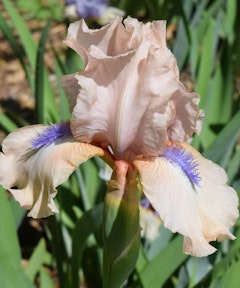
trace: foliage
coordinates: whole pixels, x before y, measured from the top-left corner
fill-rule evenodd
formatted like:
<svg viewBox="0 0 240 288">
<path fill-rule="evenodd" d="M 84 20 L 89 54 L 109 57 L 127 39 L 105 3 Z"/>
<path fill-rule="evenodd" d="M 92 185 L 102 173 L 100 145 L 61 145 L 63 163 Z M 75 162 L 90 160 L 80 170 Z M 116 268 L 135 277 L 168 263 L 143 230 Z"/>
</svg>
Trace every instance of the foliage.
<svg viewBox="0 0 240 288">
<path fill-rule="evenodd" d="M 194 137 L 193 144 L 208 158 L 216 162 L 225 168 L 229 177 L 229 183 L 240 192 L 239 166 L 240 157 L 239 135 L 240 131 L 239 68 L 239 43 L 240 7 L 237 0 L 169 1 L 164 0 L 118 1 L 112 0 L 110 4 L 125 10 L 126 14 L 144 20 L 168 19 L 168 32 L 174 35 L 169 37 L 169 45 L 176 57 L 182 73 L 201 97 L 201 107 L 205 112 L 205 118 L 201 135 Z M 5 192 L 0 188 L 0 202 L 1 210 L 0 231 L 1 235 L 0 250 L 1 257 L 0 266 L 0 278 L 5 287 L 54 287 L 54 283 L 46 267 L 57 270 L 60 287 L 79 287 L 80 283 L 86 283 L 88 287 L 98 287 L 102 281 L 102 241 L 101 228 L 103 207 L 102 202 L 106 189 L 105 182 L 97 177 L 103 163 L 98 159 L 92 159 L 80 167 L 68 181 L 59 188 L 60 192 L 57 197 L 60 211 L 58 215 L 50 217 L 44 225 L 46 237 L 41 239 L 33 250 L 25 268 L 21 264 L 20 246 L 17 239 L 17 231 L 25 216 L 24 212 L 12 199 L 8 199 Z M 123 287 L 179 287 L 237 287 L 239 282 L 240 254 L 240 222 L 235 225 L 236 241 L 218 244 L 218 252 L 211 256 L 198 259 L 181 254 L 182 238 L 172 234 L 163 227 L 160 228 L 160 236 L 154 241 L 144 239 L 135 269 Z M 70 117 L 65 96 L 60 84 L 61 75 L 82 69 L 82 64 L 70 50 L 66 50 L 65 55 L 57 54 L 52 43 L 55 60 L 53 70 L 58 79 L 57 92 L 52 88 L 44 60 L 46 43 L 50 40 L 48 34 L 51 24 L 47 22 L 38 44 L 33 38 L 24 18 L 15 7 L 13 1 L 2 0 L 7 19 L 0 14 L 0 28 L 21 64 L 36 104 L 35 112 L 36 118 L 30 122 L 41 123 L 57 122 Z M 32 17 L 47 19 L 54 13 L 50 20 L 61 20 L 63 8 L 60 4 L 56 11 L 56 0 L 48 1 L 48 13 L 44 13 L 43 1 L 19 1 L 18 5 Z M 22 119 L 12 111 L 0 112 L 0 128 L 5 132 L 9 132 L 20 126 L 28 124 L 29 119 Z"/>
<path fill-rule="evenodd" d="M 26 1 L 22 0 L 18 0 L 17 3 L 18 6 L 26 15 L 31 14 L 28 16 L 32 17 L 37 18 L 40 20 L 44 20 L 49 19 L 56 20 L 60 21 L 62 19 L 63 9 L 63 5 L 60 4 L 58 0 L 50 0 L 46 1 L 42 0 Z"/>
</svg>

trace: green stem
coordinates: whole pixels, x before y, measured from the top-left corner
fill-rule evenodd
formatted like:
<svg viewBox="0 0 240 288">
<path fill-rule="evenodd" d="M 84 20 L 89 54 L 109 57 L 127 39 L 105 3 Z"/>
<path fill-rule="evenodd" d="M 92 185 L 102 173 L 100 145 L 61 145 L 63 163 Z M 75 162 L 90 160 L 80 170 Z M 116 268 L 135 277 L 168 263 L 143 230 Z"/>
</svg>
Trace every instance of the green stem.
<svg viewBox="0 0 240 288">
<path fill-rule="evenodd" d="M 103 288 L 119 288 L 133 270 L 138 257 L 140 241 L 139 210 L 139 206 L 137 194 L 136 169 L 130 164 L 124 161 L 115 161 L 114 169 L 111 180 L 108 183 L 108 189 L 105 198 L 104 204 L 103 227 L 104 256 L 103 261 Z"/>
</svg>

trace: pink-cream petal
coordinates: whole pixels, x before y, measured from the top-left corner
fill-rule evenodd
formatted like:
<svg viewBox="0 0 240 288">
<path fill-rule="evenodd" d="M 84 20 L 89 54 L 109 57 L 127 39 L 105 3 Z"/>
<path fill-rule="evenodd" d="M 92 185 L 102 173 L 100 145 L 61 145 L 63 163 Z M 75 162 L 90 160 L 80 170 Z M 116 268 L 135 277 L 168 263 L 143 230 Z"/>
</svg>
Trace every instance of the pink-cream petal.
<svg viewBox="0 0 240 288">
<path fill-rule="evenodd" d="M 132 33 L 132 31 L 126 31 L 122 24 L 122 17 L 117 16 L 108 24 L 104 26 L 99 29 L 89 29 L 83 19 L 77 22 L 70 24 L 65 42 L 68 46 L 77 52 L 83 59 L 85 64 L 89 63 L 88 62 L 88 56 L 89 50 L 91 46 L 96 46 L 107 56 L 116 56 L 124 50 L 126 52 L 131 48 L 126 45 L 129 37 L 129 33 Z M 114 41 L 116 36 L 118 37 L 118 41 Z M 115 44 L 118 43 L 118 45 Z"/>
<path fill-rule="evenodd" d="M 119 57 L 111 58 L 111 57 L 99 60 L 95 58 L 91 58 L 85 70 L 76 76 L 81 87 L 80 92 L 77 99 L 77 103 L 73 111 L 73 117 L 71 123 L 71 127 L 75 138 L 85 142 L 100 141 L 103 146 L 111 145 L 115 153 L 121 154 L 129 147 L 139 143 L 139 138 L 143 135 L 143 145 L 145 145 L 144 141 L 150 141 L 148 136 L 152 131 L 146 126 L 150 123 L 154 130 L 162 130 L 158 121 L 156 124 L 157 113 L 164 114 L 165 107 L 164 100 L 159 101 L 159 96 L 156 92 L 156 85 L 149 85 L 151 79 L 145 78 L 146 68 L 143 61 L 136 67 L 137 58 L 142 58 L 142 54 L 146 53 L 145 44 L 141 49 Z M 151 122 L 141 121 L 145 113 L 147 113 L 148 117 L 152 117 Z M 160 147 L 154 143 L 159 142 L 160 134 L 157 139 L 153 138 L 154 146 Z M 166 134 L 167 125 L 165 125 L 163 134 Z M 170 93 L 165 95 L 166 99 L 170 97 Z M 148 63 L 147 70 L 150 71 Z M 171 122 L 169 118 L 167 122 Z"/>
<path fill-rule="evenodd" d="M 211 161 L 205 158 L 188 143 L 181 144 L 184 149 L 190 152 L 197 161 L 199 167 L 199 171 L 202 179 L 199 188 L 197 185 L 196 190 L 199 196 L 198 199 L 203 217 L 209 217 L 208 212 L 211 211 L 211 215 L 213 220 L 217 220 L 217 222 L 221 223 L 227 227 L 232 227 L 239 215 L 238 206 L 238 197 L 236 191 L 231 187 L 226 184 L 228 179 L 226 173 L 223 168 L 219 166 Z M 216 237 L 211 235 L 209 228 L 205 233 L 209 239 L 219 239 Z M 210 221 L 210 216 L 208 220 Z"/>
<path fill-rule="evenodd" d="M 226 185 L 227 176 L 222 168 L 210 161 L 204 158 L 195 150 L 187 144 L 182 144 L 183 148 L 193 155 L 194 159 L 197 163 L 200 179 L 199 185 L 192 183 L 182 169 L 167 158 L 163 157 L 135 160 L 134 164 L 139 171 L 141 184 L 142 184 L 144 193 L 160 216 L 163 221 L 165 226 L 173 232 L 181 233 L 184 237 L 184 252 L 191 255 L 201 257 L 214 253 L 216 249 L 208 243 L 211 241 L 228 239 L 235 239 L 229 229 L 235 222 L 238 217 L 238 198 L 236 192 L 230 187 Z"/>
<path fill-rule="evenodd" d="M 200 100 L 199 95 L 195 93 L 191 93 L 187 92 L 184 86 L 179 82 L 177 91 L 172 95 L 172 99 L 175 104 L 175 116 L 172 120 L 171 124 L 168 128 L 168 139 L 171 141 L 184 142 L 191 138 L 194 132 L 199 133 L 201 123 L 199 121 L 199 112 L 198 105 Z"/>
<path fill-rule="evenodd" d="M 9 134 L 3 142 L 2 148 L 3 152 L 0 155 L 0 183 L 5 188 L 9 190 L 20 204 L 23 207 L 31 211 L 27 214 L 35 218 L 46 217 L 58 211 L 53 199 L 57 192 L 56 187 L 65 181 L 70 175 L 81 163 L 94 156 L 104 156 L 104 151 L 100 148 L 87 144 L 76 142 L 70 137 L 66 137 L 44 146 L 38 149 L 32 149 L 31 140 L 37 135 L 46 129 L 46 125 L 36 125 L 19 129 Z"/>
<path fill-rule="evenodd" d="M 161 151 L 163 142 L 167 140 L 184 141 L 190 138 L 195 130 L 198 114 L 197 104 L 199 100 L 198 94 L 188 93 L 179 81 L 179 72 L 175 58 L 166 46 L 166 21 L 156 21 L 144 24 L 130 17 L 126 18 L 123 23 L 121 18 L 117 17 L 109 24 L 101 29 L 93 30 L 89 29 L 83 21 L 73 24 L 69 29 L 67 44 L 84 57 L 86 66 L 84 70 L 63 78 L 63 85 L 68 96 L 72 113 L 71 127 L 74 137 L 80 141 L 88 143 L 95 143 L 103 147 L 110 146 L 117 158 L 126 158 L 126 153 L 148 156 L 157 156 Z"/>
<path fill-rule="evenodd" d="M 91 61 L 83 72 L 76 76 L 78 81 L 81 86 L 80 94 L 78 96 L 76 105 L 74 108 L 71 123 L 71 127 L 74 137 L 82 141 L 90 143 L 92 140 L 99 141 L 101 146 L 106 146 L 114 142 L 115 135 L 118 136 L 116 129 L 116 119 L 119 106 L 118 104 L 121 99 L 121 93 L 124 97 L 124 92 L 120 93 L 124 85 L 125 77 L 131 61 L 132 55 L 129 55 L 125 57 L 119 57 L 122 59 L 117 59 L 107 58 L 99 62 L 93 58 Z M 130 99 L 125 100 L 129 102 L 132 101 L 131 97 Z"/>
<path fill-rule="evenodd" d="M 68 74 L 70 75 L 66 75 L 61 78 L 61 83 L 67 97 L 68 102 L 70 111 L 72 112 L 73 109 L 76 104 L 77 98 L 78 95 L 80 90 L 80 85 L 79 87 L 78 82 L 75 76 L 75 74 Z"/>
<path fill-rule="evenodd" d="M 116 16 L 111 22 L 99 29 L 89 29 L 83 19 L 74 23 L 71 23 L 68 29 L 68 33 L 65 42 L 68 46 L 77 52 L 84 59 L 84 63 L 87 64 L 87 58 L 90 47 L 97 46 L 102 51 L 104 55 L 112 57 L 127 53 L 138 48 L 143 39 L 154 45 L 162 47 L 166 47 L 166 21 L 155 21 L 144 24 L 133 18 L 129 17 L 123 20 L 122 17 Z"/>
</svg>

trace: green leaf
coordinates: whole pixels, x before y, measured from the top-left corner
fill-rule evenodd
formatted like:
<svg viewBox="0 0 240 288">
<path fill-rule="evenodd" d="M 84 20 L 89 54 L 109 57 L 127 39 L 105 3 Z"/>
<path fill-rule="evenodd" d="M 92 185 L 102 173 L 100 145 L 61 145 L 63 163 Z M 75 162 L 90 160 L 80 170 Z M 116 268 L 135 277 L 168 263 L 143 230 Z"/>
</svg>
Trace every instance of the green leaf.
<svg viewBox="0 0 240 288">
<path fill-rule="evenodd" d="M 43 31 L 38 45 L 37 54 L 36 66 L 35 77 L 35 90 L 36 106 L 38 119 L 38 122 L 43 123 L 47 123 L 51 122 L 51 120 L 55 121 L 59 121 L 57 110 L 58 110 L 55 101 L 53 92 L 48 79 L 48 74 L 45 68 L 44 59 L 45 48 L 48 36 L 48 32 L 50 25 L 50 20 L 46 25 Z"/>
<path fill-rule="evenodd" d="M 13 218 L 12 211 L 7 198 L 7 194 L 5 190 L 0 186 L 0 208 L 1 212 L 0 229 L 0 260 L 0 279 L 1 287 L 9 287 L 28 288 L 32 288 L 34 287 L 27 277 L 21 265 L 21 255 L 16 230 L 16 226 Z"/>
<path fill-rule="evenodd" d="M 213 267 L 212 271 L 208 275 L 205 280 L 206 283 L 208 283 L 207 286 L 211 288 L 228 287 L 237 287 L 233 285 L 234 279 L 236 280 L 237 274 L 238 272 L 238 278 L 239 276 L 239 266 L 240 260 L 239 262 L 240 248 L 240 230 L 238 229 L 236 233 L 237 239 L 233 242 L 232 243 L 231 247 L 228 252 L 225 256 L 219 253 L 220 256 L 217 262 Z M 210 286 L 209 284 L 209 280 L 210 279 L 212 280 Z M 237 224 L 236 222 L 236 226 L 239 225 L 239 218 Z M 231 283 L 232 285 L 229 284 Z"/>
<path fill-rule="evenodd" d="M 34 250 L 32 255 L 28 262 L 26 269 L 25 267 L 25 272 L 28 277 L 31 281 L 34 281 L 36 275 L 40 270 L 41 267 L 44 262 L 46 255 L 46 244 L 44 239 L 42 238 L 39 242 Z"/>
<path fill-rule="evenodd" d="M 19 14 L 13 4 L 12 1 L 7 0 L 3 0 L 3 3 L 5 8 L 9 14 L 11 18 L 12 23 L 15 27 L 19 35 L 21 40 L 28 59 L 31 65 L 32 71 L 36 70 L 35 69 L 35 63 L 37 48 L 36 43 L 35 43 L 31 34 L 30 31 L 20 15 Z"/>
<path fill-rule="evenodd" d="M 9 132 L 13 132 L 12 131 L 17 129 L 18 127 L 11 119 L 10 121 L 9 117 L 7 117 L 4 113 L 0 113 L 0 125 L 1 129 L 9 133 Z"/>
<path fill-rule="evenodd" d="M 50 22 L 48 22 L 43 31 L 40 39 L 37 51 L 36 71 L 35 72 L 35 92 L 36 106 L 37 118 L 40 123 L 44 123 L 45 117 L 46 119 L 45 114 L 47 111 L 47 109 L 45 109 L 46 102 L 46 98 L 44 94 L 44 59 L 45 47 L 48 35 L 49 25 L 50 27 Z"/>
<path fill-rule="evenodd" d="M 63 237 L 62 228 L 63 224 L 59 221 L 59 214 L 50 217 L 48 226 L 46 227 L 48 232 L 48 237 L 51 242 L 51 245 L 53 250 L 53 254 L 56 260 L 57 266 L 58 275 L 58 279 L 60 283 L 60 287 L 69 287 L 68 277 L 66 277 L 67 272 L 69 268 L 68 258 L 66 248 Z"/>
<path fill-rule="evenodd" d="M 41 8 L 41 4 L 40 1 L 32 1 L 18 0 L 17 3 L 17 4 L 23 11 L 28 12 L 35 13 Z"/>
<path fill-rule="evenodd" d="M 88 211 L 77 221 L 75 229 L 73 230 L 72 241 L 72 260 L 73 286 L 71 287 L 79 287 L 79 271 L 81 264 L 82 256 L 86 243 L 87 238 L 98 229 L 99 229 L 102 224 L 102 216 L 103 206 L 104 205 L 100 204 Z"/>
<path fill-rule="evenodd" d="M 28 80 L 29 85 L 33 90 L 33 81 L 32 76 L 30 72 L 30 70 L 28 66 L 25 62 L 24 57 L 24 52 L 21 46 L 16 39 L 16 38 L 13 33 L 12 30 L 0 13 L 0 30 L 1 30 L 8 41 L 10 45 L 13 50 L 16 57 L 17 57 L 21 64 L 25 72 L 27 80 Z"/>
<path fill-rule="evenodd" d="M 84 250 L 82 261 L 82 268 L 84 276 L 84 280 L 86 287 L 101 287 L 102 279 L 102 264 L 101 266 L 102 260 L 102 254 L 100 249 L 98 249 L 98 246 L 94 245 L 89 246 L 88 248 L 87 246 Z M 80 286 L 76 287 L 77 288 Z"/>
<path fill-rule="evenodd" d="M 64 73 L 62 67 L 60 59 L 57 54 L 54 55 L 57 57 L 57 61 L 55 63 L 55 69 L 57 77 L 57 84 L 58 92 L 60 100 L 60 105 L 59 110 L 60 110 L 59 114 L 59 118 L 62 120 L 69 120 L 71 117 L 71 115 L 68 103 L 67 98 L 62 87 L 61 82 L 61 77 L 63 74 Z"/>
<path fill-rule="evenodd" d="M 88 205 L 88 207 L 84 207 L 88 209 L 93 206 L 96 200 L 97 194 L 100 182 L 99 175 L 98 176 L 99 171 L 96 166 L 92 158 L 91 160 L 87 161 L 80 166 L 80 171 L 81 169 L 82 175 L 84 180 L 85 188 L 84 190 L 81 190 L 81 196 L 89 199 L 87 199 Z M 85 196 L 83 195 L 85 192 Z"/>
<path fill-rule="evenodd" d="M 225 114 L 223 110 L 225 108 L 222 104 L 222 93 L 223 79 L 220 65 L 218 65 L 211 84 L 209 96 L 209 103 L 207 109 L 209 112 L 207 118 L 208 122 L 211 124 L 219 124 L 224 123 L 225 118 L 224 120 L 222 116 L 222 115 L 226 115 Z"/>
<path fill-rule="evenodd" d="M 196 89 L 197 93 L 199 93 L 201 101 L 199 106 L 205 108 L 206 117 L 202 127 L 200 138 L 204 148 L 206 148 L 213 142 L 215 138 L 215 134 L 210 130 L 209 126 L 207 114 L 211 112 L 207 110 L 208 105 L 209 85 L 211 82 L 211 75 L 213 68 L 214 59 L 216 46 L 216 38 L 215 34 L 216 26 L 214 21 L 210 21 L 208 29 L 204 38 L 203 46 L 201 54 L 199 70 L 197 77 L 197 82 Z"/>
<path fill-rule="evenodd" d="M 237 1 L 235 0 L 228 0 L 226 3 L 226 17 L 223 19 L 225 20 L 224 23 L 226 31 L 226 35 L 229 43 L 231 45 L 233 42 L 235 37 L 234 28 L 236 18 L 237 14 Z"/>
<path fill-rule="evenodd" d="M 19 228 L 26 213 L 26 210 L 19 206 L 21 205 L 13 198 L 12 197 L 9 201 L 10 206 L 11 205 L 13 216 L 15 221 L 16 229 L 18 229 Z"/>
<path fill-rule="evenodd" d="M 218 282 L 216 288 L 227 288 L 225 287 L 238 288 L 239 286 L 239 277 L 240 265 L 240 261 L 236 261 L 225 271 L 224 275 L 219 283 Z"/>
<path fill-rule="evenodd" d="M 219 134 L 215 141 L 212 144 L 203 154 L 206 157 L 219 164 L 223 167 L 225 168 L 227 164 L 232 152 L 234 148 L 234 146 L 239 136 L 240 130 L 240 111 L 238 111 L 238 112 L 231 120 L 222 130 Z"/>
<path fill-rule="evenodd" d="M 36 89 L 45 90 L 38 92 L 32 87 L 34 92 L 44 95 L 44 107 L 42 107 L 44 115 L 44 123 L 54 122 L 60 120 L 58 119 L 57 108 L 54 99 L 54 93 L 49 81 L 48 74 L 44 66 L 43 61 L 43 55 L 46 38 L 46 29 L 44 30 L 38 47 L 36 44 L 26 24 L 21 17 L 11 1 L 7 0 L 3 0 L 3 4 L 10 16 L 12 23 L 16 30 L 20 38 L 20 40 L 26 53 L 27 58 L 30 64 L 32 73 L 38 70 L 40 64 L 40 70 L 39 75 L 42 75 L 44 69 L 44 76 L 34 80 L 36 84 L 37 82 L 38 88 Z M 36 62 L 36 57 L 39 59 Z"/>
<path fill-rule="evenodd" d="M 228 167 L 227 171 L 228 179 L 229 183 L 232 183 L 235 177 L 239 171 L 240 161 L 240 147 L 237 146 L 236 149 L 235 154 L 234 152 L 233 156 L 230 161 Z"/>
<path fill-rule="evenodd" d="M 42 268 L 41 267 L 40 274 L 40 288 L 55 288 L 55 286 L 52 279 L 51 278 L 47 272 Z"/>
<path fill-rule="evenodd" d="M 188 255 L 182 254 L 182 237 L 179 235 L 173 239 L 163 250 L 159 252 L 159 254 L 140 271 L 138 271 L 138 274 L 143 287 L 144 288 L 158 288 L 162 286 L 171 276 L 176 269 L 187 259 Z"/>
</svg>

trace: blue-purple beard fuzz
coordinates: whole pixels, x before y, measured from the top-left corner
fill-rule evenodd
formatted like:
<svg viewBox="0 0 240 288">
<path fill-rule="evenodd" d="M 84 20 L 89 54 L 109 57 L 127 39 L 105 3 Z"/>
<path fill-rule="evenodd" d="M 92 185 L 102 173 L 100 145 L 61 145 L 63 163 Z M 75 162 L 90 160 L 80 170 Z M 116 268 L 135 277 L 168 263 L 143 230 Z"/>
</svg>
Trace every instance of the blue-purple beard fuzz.
<svg viewBox="0 0 240 288">
<path fill-rule="evenodd" d="M 184 149 L 181 145 L 177 144 L 171 144 L 173 145 L 166 146 L 163 150 L 163 152 L 161 156 L 165 158 L 171 162 L 172 164 L 177 166 L 181 168 L 181 169 L 185 174 L 193 185 L 197 185 L 200 186 L 200 182 L 201 178 L 199 174 L 198 167 L 198 165 L 192 154 Z"/>
<path fill-rule="evenodd" d="M 62 139 L 68 137 L 72 137 L 72 133 L 70 127 L 69 122 L 62 122 L 60 123 L 51 125 L 44 130 L 40 133 L 37 134 L 36 137 L 31 140 L 32 148 L 33 149 L 37 149 L 42 147 L 43 146 L 48 145 L 60 139 Z"/>
</svg>

